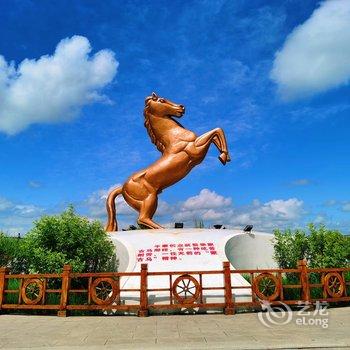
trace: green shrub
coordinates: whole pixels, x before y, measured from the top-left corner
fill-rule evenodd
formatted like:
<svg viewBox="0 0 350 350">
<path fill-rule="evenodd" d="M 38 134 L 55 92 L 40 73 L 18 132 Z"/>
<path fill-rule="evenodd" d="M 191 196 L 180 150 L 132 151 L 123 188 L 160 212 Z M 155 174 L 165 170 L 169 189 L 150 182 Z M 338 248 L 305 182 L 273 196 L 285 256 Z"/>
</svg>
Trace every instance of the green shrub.
<svg viewBox="0 0 350 350">
<path fill-rule="evenodd" d="M 24 247 L 23 242 L 24 244 L 24 240 L 16 237 L 6 236 L 4 233 L 0 232 L 0 266 L 5 267 L 9 267 L 14 273 L 29 272 L 25 269 L 26 263 L 26 257 L 24 253 Z"/>
<path fill-rule="evenodd" d="M 345 267 L 349 265 L 350 250 L 349 249 L 349 237 L 345 236 L 340 232 L 336 230 L 330 230 L 322 225 L 317 228 L 312 223 L 309 227 L 310 234 L 309 235 L 309 266 L 313 268 Z"/>
<path fill-rule="evenodd" d="M 288 229 L 284 231 L 276 230 L 274 232 L 275 239 L 274 242 L 274 257 L 277 263 L 280 268 L 296 268 L 298 259 L 307 259 L 309 266 L 313 268 L 345 267 L 350 265 L 350 237 L 343 235 L 340 231 L 328 229 L 323 225 L 317 227 L 311 223 L 308 227 L 309 231 L 308 234 L 302 230 L 298 230 L 292 231 Z"/>
<path fill-rule="evenodd" d="M 308 253 L 309 247 L 308 237 L 306 235 L 304 231 L 298 230 L 294 231 L 294 232 L 289 229 L 285 230 L 286 231 L 275 230 L 274 233 L 275 238 L 274 243 L 274 257 L 280 268 L 286 269 L 295 268 L 297 265 L 297 261 L 306 258 Z"/>
<path fill-rule="evenodd" d="M 0 266 L 8 266 L 14 255 L 15 250 L 14 245 L 14 239 L 7 237 L 4 233 L 0 232 Z"/>
<path fill-rule="evenodd" d="M 90 222 L 86 219 L 75 214 L 73 207 L 69 207 L 65 212 L 57 216 L 45 216 L 36 222 L 34 227 L 27 235 L 25 239 L 26 243 L 26 249 L 28 256 L 29 270 L 35 272 L 57 272 L 61 271 L 64 264 L 71 264 L 73 271 L 82 272 L 113 271 L 117 270 L 117 263 L 115 255 L 115 248 L 113 244 L 109 239 L 100 222 L 96 221 Z"/>
<path fill-rule="evenodd" d="M 34 227 L 24 238 L 20 239 L 0 236 L 0 265 L 9 266 L 13 272 L 34 273 L 52 273 L 61 272 L 62 268 L 64 264 L 70 264 L 74 272 L 84 272 L 117 271 L 117 260 L 115 254 L 115 248 L 112 242 L 108 238 L 107 234 L 100 223 L 96 221 L 91 222 L 85 218 L 79 216 L 75 214 L 73 207 L 70 207 L 60 215 L 54 216 L 45 216 L 35 222 Z"/>
</svg>

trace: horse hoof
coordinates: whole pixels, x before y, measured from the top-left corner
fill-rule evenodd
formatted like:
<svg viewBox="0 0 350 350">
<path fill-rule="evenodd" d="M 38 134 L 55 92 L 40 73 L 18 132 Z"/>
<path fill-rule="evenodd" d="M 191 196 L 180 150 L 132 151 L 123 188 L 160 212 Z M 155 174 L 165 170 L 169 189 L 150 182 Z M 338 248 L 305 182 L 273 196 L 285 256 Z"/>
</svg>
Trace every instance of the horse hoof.
<svg viewBox="0 0 350 350">
<path fill-rule="evenodd" d="M 225 165 L 227 161 L 227 155 L 226 153 L 222 153 L 218 158 L 223 165 Z"/>
</svg>

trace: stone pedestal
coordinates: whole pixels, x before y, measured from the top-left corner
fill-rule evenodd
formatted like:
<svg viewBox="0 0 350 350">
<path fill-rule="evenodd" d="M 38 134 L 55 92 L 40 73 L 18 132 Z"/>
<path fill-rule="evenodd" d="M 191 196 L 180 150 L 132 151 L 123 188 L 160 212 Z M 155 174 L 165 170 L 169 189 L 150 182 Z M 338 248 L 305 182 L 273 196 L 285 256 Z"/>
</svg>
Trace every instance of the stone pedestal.
<svg viewBox="0 0 350 350">
<path fill-rule="evenodd" d="M 141 264 L 148 263 L 148 272 L 175 271 L 222 270 L 223 261 L 229 261 L 234 269 L 272 268 L 276 267 L 272 257 L 273 253 L 272 235 L 259 232 L 249 234 L 238 230 L 210 229 L 164 229 L 160 230 L 143 230 L 110 232 L 110 237 L 116 247 L 119 263 L 119 272 L 140 272 Z M 169 288 L 169 276 L 148 276 L 148 289 Z M 223 279 L 222 275 L 203 275 L 203 287 L 223 287 Z M 149 303 L 169 303 L 169 291 L 148 292 Z M 225 290 L 215 290 L 213 291 L 203 291 L 203 295 L 207 302 L 222 302 Z M 138 289 L 141 285 L 138 277 L 126 277 L 121 280 L 121 289 Z M 235 289 L 234 294 L 235 301 L 242 301 L 250 299 L 251 295 L 250 287 L 246 289 Z M 139 292 L 122 292 L 122 298 L 131 304 L 139 301 Z M 240 275 L 232 274 L 232 285 L 249 287 L 249 283 Z"/>
</svg>

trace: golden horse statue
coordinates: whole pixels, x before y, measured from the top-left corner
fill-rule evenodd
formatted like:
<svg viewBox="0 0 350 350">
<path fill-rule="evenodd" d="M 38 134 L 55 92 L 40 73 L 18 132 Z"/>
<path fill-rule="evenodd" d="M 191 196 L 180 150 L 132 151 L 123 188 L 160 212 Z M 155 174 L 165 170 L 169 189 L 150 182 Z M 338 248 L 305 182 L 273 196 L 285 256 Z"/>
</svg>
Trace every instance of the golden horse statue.
<svg viewBox="0 0 350 350">
<path fill-rule="evenodd" d="M 139 212 L 138 224 L 153 229 L 163 228 L 152 219 L 157 207 L 158 195 L 164 189 L 183 179 L 194 167 L 202 162 L 212 142 L 220 152 L 219 159 L 223 165 L 230 161 L 225 135 L 221 127 L 211 130 L 200 136 L 185 128 L 172 117 L 182 117 L 185 112 L 185 106 L 174 103 L 167 99 L 160 97 L 153 93 L 145 99 L 144 118 L 144 123 L 152 142 L 162 154 L 160 158 L 148 167 L 133 174 L 123 185 L 112 190 L 109 194 L 106 203 L 108 218 L 106 231 L 118 231 L 116 216 L 115 200 L 118 195 L 122 194 L 126 202 L 133 208 Z"/>
</svg>

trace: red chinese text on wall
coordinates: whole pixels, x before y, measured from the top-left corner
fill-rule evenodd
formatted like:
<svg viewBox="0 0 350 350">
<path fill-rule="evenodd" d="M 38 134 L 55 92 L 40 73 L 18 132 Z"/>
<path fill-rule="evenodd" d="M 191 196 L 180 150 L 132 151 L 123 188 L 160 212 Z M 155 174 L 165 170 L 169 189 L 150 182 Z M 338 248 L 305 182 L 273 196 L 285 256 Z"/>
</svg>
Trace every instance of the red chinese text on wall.
<svg viewBox="0 0 350 350">
<path fill-rule="evenodd" d="M 191 256 L 212 255 L 217 255 L 217 251 L 213 242 L 188 242 L 186 243 L 171 243 L 155 244 L 153 248 L 139 249 L 137 253 L 137 262 L 141 262 L 164 261 L 174 261 L 181 260 L 185 257 Z"/>
</svg>

